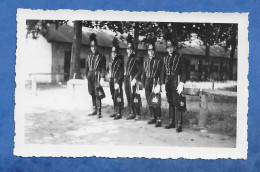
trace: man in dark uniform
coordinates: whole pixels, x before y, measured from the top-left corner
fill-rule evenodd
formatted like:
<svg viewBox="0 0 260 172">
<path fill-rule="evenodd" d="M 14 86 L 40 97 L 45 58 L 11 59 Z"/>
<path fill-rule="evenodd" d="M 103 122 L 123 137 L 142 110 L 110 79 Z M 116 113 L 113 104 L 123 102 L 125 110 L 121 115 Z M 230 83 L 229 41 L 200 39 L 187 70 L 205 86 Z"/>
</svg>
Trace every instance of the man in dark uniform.
<svg viewBox="0 0 260 172">
<path fill-rule="evenodd" d="M 148 52 L 149 58 L 145 61 L 143 65 L 142 78 L 142 83 L 144 84 L 145 88 L 145 93 L 147 101 L 147 103 L 152 92 L 157 93 L 159 93 L 161 90 L 161 74 L 163 62 L 161 59 L 156 57 L 155 54 L 155 44 L 156 38 L 154 42 L 153 40 L 155 39 L 149 39 L 152 41 L 148 41 Z M 149 110 L 152 117 L 151 120 L 148 121 L 148 124 L 155 124 L 155 127 L 161 127 L 162 124 L 161 119 L 161 109 L 162 108 L 158 107 L 149 106 Z M 154 91 L 153 89 L 154 87 Z"/>
<path fill-rule="evenodd" d="M 113 44 L 111 55 L 112 59 L 112 62 L 110 66 L 110 83 L 109 81 L 111 95 L 113 100 L 114 106 L 114 114 L 110 115 L 110 117 L 114 117 L 115 121 L 116 119 L 120 119 L 122 118 L 121 107 L 116 106 L 115 103 L 115 92 L 119 90 L 119 94 L 123 94 L 122 86 L 124 75 L 124 60 L 122 55 L 119 55 L 119 43 L 116 37 L 113 40 L 112 44 Z"/>
<path fill-rule="evenodd" d="M 90 115 L 90 116 L 99 114 L 98 115 L 98 118 L 101 118 L 101 100 L 97 98 L 96 99 L 95 88 L 101 85 L 101 87 L 104 83 L 105 72 L 106 64 L 106 60 L 105 56 L 101 55 L 97 50 L 97 41 L 96 36 L 93 32 L 89 37 L 90 41 L 90 47 L 92 54 L 88 55 L 87 59 L 86 70 L 86 74 L 88 81 L 88 89 L 89 93 L 92 97 L 92 102 L 94 111 L 88 115 Z"/>
<path fill-rule="evenodd" d="M 137 80 L 138 79 L 140 78 L 142 70 L 141 69 L 140 63 L 138 57 L 137 59 L 134 53 L 134 46 L 133 39 L 131 35 L 128 35 L 127 40 L 127 54 L 128 56 L 125 61 L 124 73 L 124 81 L 125 93 L 127 98 L 130 115 L 126 118 L 128 120 L 137 118 L 137 120 L 141 118 L 140 111 L 140 107 L 135 107 L 133 104 L 133 97 L 136 92 L 136 88 Z"/>
<path fill-rule="evenodd" d="M 176 131 L 179 132 L 182 130 L 182 123 L 180 115 L 180 111 L 178 109 L 179 100 L 179 96 L 182 92 L 184 87 L 185 80 L 186 82 L 187 69 L 181 55 L 179 54 L 178 53 L 178 44 L 176 40 L 172 40 L 171 35 L 167 36 L 166 34 L 164 37 L 166 41 L 166 47 L 168 54 L 167 56 L 163 58 L 162 82 L 162 90 L 166 90 L 166 94 L 169 105 L 169 110 L 170 124 L 165 127 L 166 129 L 175 128 L 177 123 L 177 126 Z"/>
</svg>

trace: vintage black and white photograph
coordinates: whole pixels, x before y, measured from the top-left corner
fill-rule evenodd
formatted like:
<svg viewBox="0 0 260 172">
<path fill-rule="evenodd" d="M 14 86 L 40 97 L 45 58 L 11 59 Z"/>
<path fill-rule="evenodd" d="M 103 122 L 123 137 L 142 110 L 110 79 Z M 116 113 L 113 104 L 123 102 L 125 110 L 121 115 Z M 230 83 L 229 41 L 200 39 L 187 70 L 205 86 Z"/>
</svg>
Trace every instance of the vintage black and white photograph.
<svg viewBox="0 0 260 172">
<path fill-rule="evenodd" d="M 198 158 L 214 159 L 219 158 L 246 158 L 247 148 L 248 56 L 248 14 L 217 13 L 175 13 L 159 12 L 71 11 L 61 10 L 55 11 L 25 10 L 19 9 L 17 15 L 17 44 L 15 108 L 15 145 L 14 154 L 20 156 L 44 156 L 87 157 L 91 156 L 104 157 L 187 158 L 193 159 Z"/>
</svg>

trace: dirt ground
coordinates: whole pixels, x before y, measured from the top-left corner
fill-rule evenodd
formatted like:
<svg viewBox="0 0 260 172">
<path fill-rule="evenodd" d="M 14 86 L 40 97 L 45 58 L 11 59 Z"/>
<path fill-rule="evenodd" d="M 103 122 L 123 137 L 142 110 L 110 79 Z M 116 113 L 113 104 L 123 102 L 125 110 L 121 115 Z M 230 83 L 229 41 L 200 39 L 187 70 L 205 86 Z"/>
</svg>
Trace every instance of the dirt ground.
<svg viewBox="0 0 260 172">
<path fill-rule="evenodd" d="M 148 125 L 147 122 L 149 116 L 146 115 L 141 121 L 136 122 L 132 120 L 125 120 L 126 113 L 123 118 L 124 119 L 114 120 L 108 116 L 112 113 L 111 100 L 109 94 L 108 95 L 103 102 L 102 112 L 103 118 L 99 119 L 95 116 L 90 116 L 86 115 L 91 111 L 91 99 L 87 99 L 88 103 L 81 104 L 71 100 L 71 96 L 66 86 L 45 86 L 39 88 L 37 96 L 30 95 L 29 88 L 26 93 L 25 108 L 25 144 L 81 144 L 118 145 L 141 146 L 174 146 L 197 147 L 235 147 L 236 143 L 235 137 L 231 137 L 227 135 L 213 132 L 196 130 L 193 129 L 188 126 L 184 126 L 183 132 L 177 134 L 174 129 L 165 130 L 164 127 L 167 123 L 168 119 L 166 117 L 163 121 L 163 127 L 155 128 L 154 125 Z M 88 94 L 85 92 L 81 94 Z"/>
</svg>

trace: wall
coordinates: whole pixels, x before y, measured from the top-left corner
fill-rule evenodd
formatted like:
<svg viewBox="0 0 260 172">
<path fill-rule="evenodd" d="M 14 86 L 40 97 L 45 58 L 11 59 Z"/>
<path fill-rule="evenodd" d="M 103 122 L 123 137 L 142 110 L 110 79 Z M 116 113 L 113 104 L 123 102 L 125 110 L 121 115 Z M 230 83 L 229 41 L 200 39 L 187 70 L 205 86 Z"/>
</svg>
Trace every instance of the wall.
<svg viewBox="0 0 260 172">
<path fill-rule="evenodd" d="M 52 68 L 51 66 L 52 73 L 64 73 L 64 65 L 65 51 L 71 51 L 72 44 L 71 43 L 67 43 L 53 42 L 52 45 Z M 190 64 L 195 66 L 195 69 L 197 72 L 198 68 L 198 61 L 202 59 L 203 62 L 204 56 L 192 55 L 183 54 L 183 57 L 188 60 L 190 60 Z M 111 60 L 111 47 L 106 47 L 98 46 L 98 51 L 106 57 L 106 65 L 108 68 L 108 65 Z M 81 50 L 80 58 L 85 60 L 90 53 L 91 55 L 91 51 L 89 45 L 82 45 Z M 212 58 L 210 58 L 214 61 L 214 65 L 218 66 L 219 68 L 221 60 L 222 62 L 223 60 L 225 64 L 228 64 L 228 59 L 216 57 Z M 146 50 L 139 50 L 137 56 L 139 57 L 143 57 L 144 59 L 148 58 L 148 55 Z M 166 56 L 168 54 L 165 52 L 157 52 L 156 55 L 161 58 Z M 126 58 L 127 56 L 126 49 L 120 49 L 120 54 L 121 54 Z M 81 68 L 81 72 L 84 76 L 87 68 Z M 57 78 L 54 74 L 52 77 L 52 82 L 56 82 Z M 60 81 L 64 81 L 64 77 L 62 76 L 61 75 L 60 80 Z M 234 70 L 235 72 L 237 68 L 236 65 L 234 65 Z M 236 64 L 236 60 L 234 63 Z"/>
<path fill-rule="evenodd" d="M 47 42 L 45 38 L 40 35 L 40 37 L 35 40 L 31 38 L 27 38 L 25 42 L 25 47 L 26 47 L 24 51 L 25 55 L 23 61 L 23 70 L 27 81 L 29 78 L 29 74 L 42 73 L 51 73 L 52 59 L 52 53 L 51 44 Z M 52 78 L 48 75 L 32 75 L 34 80 L 35 79 L 37 82 L 50 83 Z"/>
<path fill-rule="evenodd" d="M 71 51 L 72 44 L 70 43 L 64 43 L 52 42 L 52 65 L 51 67 L 52 73 L 64 73 L 64 65 L 65 51 Z M 56 79 L 56 75 L 52 75 L 52 82 L 56 82 L 57 78 Z M 64 79 L 64 77 L 62 74 L 59 79 L 61 81 L 65 80 Z"/>
<path fill-rule="evenodd" d="M 71 51 L 72 45 L 71 43 L 67 43 L 53 42 L 52 45 L 52 65 L 51 67 L 52 73 L 64 73 L 64 66 L 65 52 L 67 51 Z M 109 59 L 111 59 L 111 48 L 107 47 L 98 47 L 98 50 L 100 53 L 105 55 L 107 63 L 107 65 L 108 67 Z M 91 51 L 89 45 L 81 45 L 81 48 L 80 59 L 86 59 L 89 54 L 91 54 Z M 85 76 L 86 68 L 81 68 L 81 74 Z M 56 82 L 56 75 L 53 75 L 52 78 L 52 82 Z M 60 81 L 64 81 L 64 76 L 60 76 Z"/>
</svg>

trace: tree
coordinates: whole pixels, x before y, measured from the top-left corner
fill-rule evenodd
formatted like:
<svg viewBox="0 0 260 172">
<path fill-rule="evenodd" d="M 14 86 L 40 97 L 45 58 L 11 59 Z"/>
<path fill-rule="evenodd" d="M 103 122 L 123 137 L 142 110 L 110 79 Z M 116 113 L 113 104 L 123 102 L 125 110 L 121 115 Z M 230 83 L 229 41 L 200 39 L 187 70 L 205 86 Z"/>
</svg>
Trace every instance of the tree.
<svg viewBox="0 0 260 172">
<path fill-rule="evenodd" d="M 203 43 L 204 46 L 205 44 L 205 50 L 206 48 L 204 62 L 206 62 L 207 66 L 206 65 L 207 70 L 209 73 L 209 75 L 212 71 L 211 66 L 212 68 L 212 63 L 209 57 L 210 53 L 210 47 L 214 45 L 217 45 L 222 46 L 223 42 L 226 42 L 228 34 L 230 33 L 227 33 L 229 26 L 230 28 L 229 24 L 217 23 L 195 23 L 193 26 L 193 32 L 197 34 L 197 36 Z"/>
<path fill-rule="evenodd" d="M 235 52 L 237 48 L 238 38 L 238 24 L 222 24 L 220 29 L 219 38 L 219 45 L 225 48 L 226 51 L 230 50 L 229 67 L 229 79 L 233 80 L 233 68 L 234 62 Z"/>
<path fill-rule="evenodd" d="M 73 38 L 72 48 L 71 59 L 70 75 L 70 79 L 71 79 L 75 76 L 76 79 L 82 79 L 80 69 L 80 54 L 81 50 L 82 36 L 82 21 L 74 21 L 74 26 L 75 34 Z"/>
<path fill-rule="evenodd" d="M 57 30 L 60 26 L 68 23 L 68 20 L 26 20 L 27 30 L 26 38 L 27 37 L 28 39 L 28 35 L 32 34 L 32 38 L 35 39 L 37 39 L 39 36 L 39 34 L 43 35 L 45 37 L 49 36 L 48 35 L 48 27 L 53 24 Z"/>
<path fill-rule="evenodd" d="M 193 32 L 196 33 L 198 38 L 202 41 L 204 46 L 205 46 L 205 55 L 204 62 L 208 64 L 207 68 L 209 72 L 210 61 L 209 57 L 210 53 L 210 46 L 214 45 L 215 41 L 214 36 L 215 35 L 214 30 L 215 24 L 211 23 L 194 23 L 193 26 Z"/>
<path fill-rule="evenodd" d="M 237 41 L 238 26 L 237 24 L 233 24 L 231 30 L 230 38 L 228 39 L 227 40 L 227 45 L 230 44 L 231 48 L 230 58 L 229 67 L 229 76 L 231 80 L 234 79 L 233 76 L 233 66 L 234 62 L 235 50 L 237 49 L 237 45 L 238 39 Z"/>
<path fill-rule="evenodd" d="M 163 35 L 167 30 L 171 30 L 173 34 L 174 39 L 176 39 L 180 42 L 182 42 L 189 39 L 191 31 L 192 24 L 182 23 L 155 22 L 137 22 L 115 21 L 74 21 L 74 26 L 75 34 L 73 38 L 72 48 L 71 61 L 70 78 L 74 77 L 74 73 L 76 73 L 76 78 L 81 78 L 80 71 L 80 50 L 82 38 L 82 27 L 87 27 L 92 28 L 97 27 L 103 29 L 107 29 L 111 30 L 117 34 L 130 33 L 133 35 L 134 39 L 135 48 L 135 52 L 137 55 L 138 46 L 142 37 L 146 37 L 152 34 L 157 38 L 162 39 Z M 46 37 L 48 36 L 48 27 L 52 24 L 56 25 L 56 30 L 60 26 L 67 23 L 69 21 L 61 20 L 27 20 L 27 26 L 28 34 L 33 33 L 33 39 L 37 39 L 39 33 Z M 121 39 L 125 39 L 122 36 Z"/>
<path fill-rule="evenodd" d="M 151 35 L 151 34 L 159 39 L 162 39 L 164 33 L 168 30 L 174 31 L 174 35 L 175 35 L 174 39 L 177 39 L 176 38 L 181 42 L 185 41 L 190 39 L 191 29 L 192 25 L 188 23 L 180 23 L 158 22 L 137 22 L 115 21 L 104 21 L 96 22 L 86 21 L 84 26 L 87 27 L 94 27 L 93 23 L 94 23 L 99 26 L 99 28 L 111 30 L 117 34 L 120 33 L 120 34 L 129 33 L 134 36 L 135 52 L 137 53 L 138 44 L 142 41 L 142 37 L 146 38 L 147 37 Z"/>
</svg>

